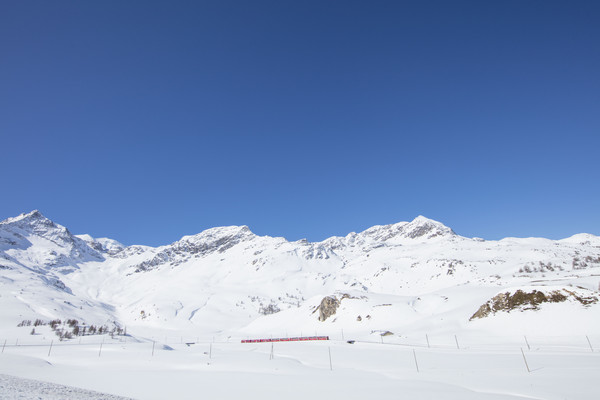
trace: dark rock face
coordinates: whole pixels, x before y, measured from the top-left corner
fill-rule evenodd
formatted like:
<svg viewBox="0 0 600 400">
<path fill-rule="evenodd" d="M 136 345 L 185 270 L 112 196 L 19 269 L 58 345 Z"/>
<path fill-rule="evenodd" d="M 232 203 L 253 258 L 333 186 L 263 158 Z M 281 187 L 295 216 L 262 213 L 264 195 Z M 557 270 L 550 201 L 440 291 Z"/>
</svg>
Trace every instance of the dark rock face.
<svg viewBox="0 0 600 400">
<path fill-rule="evenodd" d="M 331 316 L 335 314 L 340 304 L 340 300 L 339 300 L 334 296 L 328 296 L 323 298 L 318 308 L 319 310 L 319 321 L 324 321 Z"/>
<path fill-rule="evenodd" d="M 541 303 L 554 303 L 563 302 L 571 298 L 586 306 L 598 302 L 598 297 L 593 295 L 587 296 L 581 296 L 572 291 L 565 289 L 552 291 L 548 293 L 535 290 L 529 293 L 521 290 L 516 291 L 512 294 L 509 292 L 498 294 L 486 303 L 481 306 L 475 314 L 469 319 L 483 318 L 501 311 L 509 312 L 513 310 L 538 310 Z"/>
</svg>

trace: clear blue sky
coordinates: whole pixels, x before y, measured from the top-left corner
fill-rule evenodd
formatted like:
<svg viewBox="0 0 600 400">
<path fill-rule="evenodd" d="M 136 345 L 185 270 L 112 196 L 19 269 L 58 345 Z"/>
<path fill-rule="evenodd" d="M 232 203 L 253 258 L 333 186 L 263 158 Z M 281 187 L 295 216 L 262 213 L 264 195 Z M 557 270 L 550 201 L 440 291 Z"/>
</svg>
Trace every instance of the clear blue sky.
<svg viewBox="0 0 600 400">
<path fill-rule="evenodd" d="M 441 221 L 462 235 L 495 239 L 507 236 L 565 237 L 579 232 L 600 233 L 600 2 L 596 1 L 125 1 L 25 1 L 0 2 L 0 169 L 1 173 L 0 220 L 35 208 L 75 233 L 112 237 L 126 244 L 163 245 L 213 226 L 248 225 L 256 234 L 316 240 L 423 215 Z"/>
</svg>

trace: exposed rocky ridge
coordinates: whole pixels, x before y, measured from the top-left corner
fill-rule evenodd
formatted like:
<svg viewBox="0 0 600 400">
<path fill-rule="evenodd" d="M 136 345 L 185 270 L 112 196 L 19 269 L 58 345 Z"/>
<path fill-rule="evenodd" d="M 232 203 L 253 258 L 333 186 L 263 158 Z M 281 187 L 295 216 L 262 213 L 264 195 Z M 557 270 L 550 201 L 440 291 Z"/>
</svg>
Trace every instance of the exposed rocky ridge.
<svg viewBox="0 0 600 400">
<path fill-rule="evenodd" d="M 165 264 L 172 266 L 178 265 L 193 258 L 201 257 L 214 252 L 222 253 L 236 245 L 242 242 L 251 240 L 256 237 L 247 226 L 233 226 L 229 227 L 213 228 L 196 235 L 183 237 L 182 239 L 170 245 L 159 248 L 158 252 L 150 259 L 133 266 L 135 272 L 139 272 L 151 270 Z"/>
<path fill-rule="evenodd" d="M 581 291 L 586 289 L 571 290 L 564 288 L 562 289 L 548 291 L 540 290 L 536 290 L 526 291 L 519 289 L 513 293 L 509 292 L 501 293 L 497 295 L 480 307 L 470 319 L 483 318 L 498 312 L 510 312 L 516 310 L 522 311 L 529 310 L 538 310 L 541 304 L 546 303 L 557 303 L 564 302 L 571 299 L 586 307 L 599 301 L 598 293 L 589 292 L 582 295 Z"/>
</svg>

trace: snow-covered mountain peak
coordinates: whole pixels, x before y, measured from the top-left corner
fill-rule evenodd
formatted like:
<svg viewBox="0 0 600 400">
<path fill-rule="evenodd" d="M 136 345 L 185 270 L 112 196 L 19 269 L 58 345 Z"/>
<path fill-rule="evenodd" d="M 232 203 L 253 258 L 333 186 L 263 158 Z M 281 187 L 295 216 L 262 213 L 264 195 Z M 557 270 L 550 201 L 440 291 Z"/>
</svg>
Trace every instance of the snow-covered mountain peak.
<svg viewBox="0 0 600 400">
<path fill-rule="evenodd" d="M 240 243 L 251 240 L 257 237 L 246 225 L 242 226 L 231 226 L 211 228 L 195 235 L 184 236 L 178 241 L 166 246 L 160 246 L 151 258 L 133 266 L 134 272 L 139 272 L 153 270 L 165 265 L 175 266 L 188 261 L 194 258 L 198 258 L 215 252 L 222 253 Z"/>
<path fill-rule="evenodd" d="M 417 215 L 419 216 L 415 217 L 411 223 L 422 225 L 431 224 L 443 225 L 443 224 L 439 222 L 432 219 L 426 217 L 422 215 Z"/>
<path fill-rule="evenodd" d="M 8 218 L 2 221 L 0 221 L 0 225 L 9 226 L 16 226 L 25 228 L 29 226 L 33 227 L 38 226 L 47 226 L 51 227 L 58 226 L 54 222 L 45 217 L 39 210 L 34 210 L 27 213 L 23 213 L 18 216 L 14 217 Z"/>
<path fill-rule="evenodd" d="M 95 249 L 91 247 L 83 240 L 71 234 L 69 230 L 47 218 L 38 209 L 0 222 L 0 250 L 5 251 L 3 259 L 12 260 L 16 263 L 37 269 L 43 269 L 66 266 L 74 267 L 77 263 L 87 260 L 103 260 L 102 255 Z"/>
<path fill-rule="evenodd" d="M 95 238 L 88 234 L 83 234 L 74 236 L 82 240 L 90 247 L 102 253 L 107 254 L 111 256 L 115 255 L 127 247 L 123 245 L 123 244 L 113 239 L 105 238 Z"/>
<path fill-rule="evenodd" d="M 24 213 L 16 217 L 6 219 L 0 223 L 0 229 L 11 233 L 18 236 L 28 236 L 33 235 L 45 238 L 61 246 L 65 246 L 72 245 L 74 241 L 73 235 L 63 226 L 55 223 L 51 220 L 47 218 L 37 209 L 28 213 Z"/>
<path fill-rule="evenodd" d="M 582 244 L 591 244 L 595 246 L 600 246 L 600 237 L 592 234 L 586 233 L 581 233 L 573 235 L 567 238 L 562 239 L 559 241 L 565 243 Z"/>
<path fill-rule="evenodd" d="M 431 239 L 437 237 L 452 237 L 456 235 L 450 228 L 439 222 L 422 216 L 418 216 L 412 222 L 403 222 L 387 225 L 380 225 L 374 226 L 360 233 L 359 235 L 377 242 L 385 242 L 391 239 Z"/>
<path fill-rule="evenodd" d="M 210 228 L 198 234 L 189 236 L 185 236 L 180 240 L 169 246 L 177 252 L 199 253 L 204 254 L 215 251 L 223 252 L 239 243 L 251 240 L 257 237 L 246 225 L 242 226 L 230 226 Z"/>
<path fill-rule="evenodd" d="M 377 242 L 383 242 L 387 240 L 400 234 L 403 228 L 409 222 L 400 222 L 395 224 L 383 225 L 377 225 L 373 226 L 358 234 L 359 237 L 367 238 Z"/>
<path fill-rule="evenodd" d="M 0 221 L 0 224 L 6 224 L 20 221 L 26 219 L 30 219 L 47 218 L 43 216 L 39 210 L 35 209 L 27 213 L 23 213 L 15 217 L 10 217 L 2 221 Z"/>
<path fill-rule="evenodd" d="M 405 225 L 403 229 L 403 236 L 413 239 L 420 238 L 426 238 L 430 239 L 439 236 L 456 236 L 452 229 L 439 222 L 420 215 L 411 222 Z"/>
<path fill-rule="evenodd" d="M 250 239 L 256 236 L 246 225 L 241 226 L 227 226 L 210 228 L 194 235 L 183 236 L 180 241 L 193 242 L 217 240 L 221 238 L 231 238 Z"/>
</svg>

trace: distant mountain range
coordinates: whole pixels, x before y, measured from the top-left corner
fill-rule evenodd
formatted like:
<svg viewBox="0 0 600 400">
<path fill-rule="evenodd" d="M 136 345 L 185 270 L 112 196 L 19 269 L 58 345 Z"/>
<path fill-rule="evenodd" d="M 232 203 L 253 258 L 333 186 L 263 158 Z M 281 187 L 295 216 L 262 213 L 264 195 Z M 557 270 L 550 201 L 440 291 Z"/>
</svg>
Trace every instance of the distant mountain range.
<svg viewBox="0 0 600 400">
<path fill-rule="evenodd" d="M 348 330 L 399 331 L 470 329 L 507 329 L 506 318 L 527 325 L 526 329 L 546 329 L 558 315 L 569 314 L 570 324 L 556 328 L 559 332 L 574 329 L 598 329 L 598 304 L 600 276 L 600 237 L 589 234 L 580 234 L 561 240 L 538 238 L 510 238 L 494 241 L 459 236 L 442 223 L 419 216 L 412 221 L 373 227 L 363 231 L 314 243 L 304 240 L 289 242 L 283 238 L 254 235 L 246 225 L 213 228 L 161 247 L 125 246 L 114 240 L 73 234 L 66 228 L 48 219 L 37 210 L 0 222 L 0 323 L 11 324 L 25 318 L 75 318 L 92 323 L 110 322 L 140 329 L 170 329 L 185 332 L 252 332 L 344 329 Z"/>
</svg>

